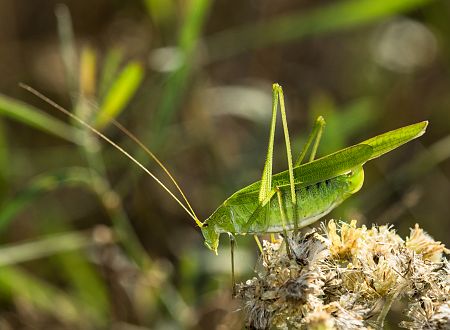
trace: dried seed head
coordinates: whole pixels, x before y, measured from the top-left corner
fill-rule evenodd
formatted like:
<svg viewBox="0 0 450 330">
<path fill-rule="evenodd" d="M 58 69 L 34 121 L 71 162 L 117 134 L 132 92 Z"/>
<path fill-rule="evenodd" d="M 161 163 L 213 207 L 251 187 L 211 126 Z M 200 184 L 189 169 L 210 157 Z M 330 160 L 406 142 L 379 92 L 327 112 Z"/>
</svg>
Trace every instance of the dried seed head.
<svg viewBox="0 0 450 330">
<path fill-rule="evenodd" d="M 415 228 L 411 229 L 411 233 L 409 239 L 408 237 L 405 243 L 406 247 L 422 255 L 424 260 L 429 260 L 434 262 L 438 262 L 441 260 L 443 252 L 449 255 L 450 250 L 445 248 L 445 246 L 438 241 L 434 241 L 431 237 L 420 228 L 418 224 L 415 224 Z"/>
<path fill-rule="evenodd" d="M 254 329 L 284 328 L 327 329 L 370 329 L 371 325 L 380 326 L 393 301 L 403 297 L 409 303 L 406 314 L 410 319 L 402 322 L 401 326 L 413 329 L 448 329 L 450 316 L 450 270 L 448 261 L 441 255 L 448 250 L 439 242 L 435 242 L 417 226 L 412 230 L 411 237 L 405 242 L 390 226 L 356 227 L 356 220 L 348 224 L 330 221 L 322 233 L 315 232 L 286 238 L 290 246 L 291 254 L 286 254 L 285 245 L 281 240 L 274 243 L 263 242 L 264 250 L 263 267 L 256 277 L 239 286 L 239 293 L 247 313 L 247 325 Z"/>
<path fill-rule="evenodd" d="M 356 228 L 356 220 L 352 220 L 350 224 L 343 223 L 340 229 L 340 235 L 338 234 L 336 225 L 333 219 L 328 224 L 328 228 L 327 235 L 331 243 L 330 247 L 329 247 L 331 255 L 335 257 L 339 257 L 341 259 L 346 259 L 353 255 L 358 246 L 358 241 L 361 236 L 366 229 L 364 226 L 361 228 Z"/>
<path fill-rule="evenodd" d="M 314 311 L 310 313 L 306 316 L 304 320 L 304 324 L 310 329 L 315 330 L 331 330 L 336 329 L 335 325 L 335 321 L 333 317 L 331 316 L 329 312 L 322 310 L 317 310 L 319 311 Z"/>
</svg>

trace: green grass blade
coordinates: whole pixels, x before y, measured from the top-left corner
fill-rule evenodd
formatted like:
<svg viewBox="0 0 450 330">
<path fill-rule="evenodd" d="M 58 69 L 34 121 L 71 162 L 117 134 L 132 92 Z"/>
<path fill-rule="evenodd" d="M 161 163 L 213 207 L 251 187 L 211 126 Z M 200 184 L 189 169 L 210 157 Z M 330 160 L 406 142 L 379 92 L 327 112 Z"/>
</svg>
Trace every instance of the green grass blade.
<svg viewBox="0 0 450 330">
<path fill-rule="evenodd" d="M 351 145 L 349 141 L 358 136 L 372 126 L 379 115 L 379 111 L 374 110 L 378 107 L 376 98 L 366 96 L 352 101 L 346 104 L 338 106 L 330 95 L 320 92 L 312 97 L 310 104 L 311 119 L 315 118 L 320 115 L 326 117 L 326 129 L 324 129 L 320 145 L 320 154 L 326 155 Z"/>
<path fill-rule="evenodd" d="M 88 46 L 84 46 L 81 51 L 79 67 L 79 84 L 78 88 L 79 95 L 77 98 L 77 104 L 83 102 L 80 100 L 92 100 L 96 94 L 96 88 L 97 66 L 97 55 L 94 49 Z M 77 115 L 81 115 L 83 119 L 83 113 L 77 113 Z M 76 110 L 79 111 L 79 110 L 77 105 Z M 83 109 L 82 105 L 80 108 Z"/>
<path fill-rule="evenodd" d="M 13 169 L 11 166 L 12 161 L 12 149 L 9 145 L 8 137 L 7 136 L 5 126 L 6 126 L 4 122 L 0 120 L 0 193 L 2 195 L 10 189 L 10 185 L 13 177 L 14 170 L 18 168 L 18 166 Z"/>
<path fill-rule="evenodd" d="M 373 148 L 373 152 L 369 159 L 370 160 L 378 157 L 412 140 L 421 136 L 425 133 L 429 121 L 425 121 L 418 123 L 387 132 L 364 141 L 359 144 L 365 145 L 369 145 Z"/>
<path fill-rule="evenodd" d="M 208 15 L 208 11 L 213 1 L 207 0 L 191 0 L 189 2 L 184 21 L 179 33 L 178 43 L 177 46 L 183 60 L 182 65 L 168 77 L 161 99 L 160 103 L 154 117 L 151 128 L 152 140 L 156 146 L 164 140 L 165 133 L 166 128 L 172 119 L 182 98 L 185 89 L 193 66 L 193 60 L 202 29 Z"/>
<path fill-rule="evenodd" d="M 0 267 L 9 266 L 15 264 L 50 256 L 59 253 L 85 248 L 96 244 L 92 237 L 91 233 L 73 232 L 69 232 L 67 233 L 55 234 L 40 238 L 35 240 L 22 243 L 16 243 L 9 245 L 4 245 L 0 247 Z"/>
<path fill-rule="evenodd" d="M 369 23 L 428 4 L 431 0 L 351 0 L 347 1 L 336 1 L 327 6 L 323 6 L 305 13 L 304 11 L 276 18 L 272 20 L 225 31 L 211 37 L 207 42 L 210 53 L 211 60 L 218 60 L 241 53 L 248 50 L 267 46 L 273 44 L 286 42 L 317 34 L 342 30 Z"/>
<path fill-rule="evenodd" d="M 129 102 L 136 92 L 142 81 L 143 77 L 143 68 L 138 62 L 131 62 L 124 68 L 115 81 L 106 95 L 100 107 L 95 123 L 96 127 L 101 128 L 107 125 L 110 121 L 112 119 L 116 118 Z"/>
<path fill-rule="evenodd" d="M 294 168 L 294 175 L 296 183 L 311 183 L 325 180 L 345 173 L 357 166 L 364 164 L 371 156 L 373 148 L 368 145 L 361 144 L 355 146 L 349 147 L 326 156 L 309 163 Z M 274 176 L 274 185 L 277 176 Z"/>
<path fill-rule="evenodd" d="M 73 249 L 63 254 L 58 253 L 52 260 L 56 259 L 55 266 L 60 270 L 60 274 L 66 278 L 71 285 L 72 296 L 89 308 L 85 312 L 89 319 L 100 325 L 105 326 L 111 318 L 110 314 L 110 307 L 106 284 L 103 280 L 98 270 L 94 265 L 90 263 L 83 250 L 77 249 Z"/>
<path fill-rule="evenodd" d="M 152 19 L 159 27 L 164 26 L 173 20 L 175 16 L 176 11 L 176 7 L 174 1 L 175 0 L 143 0 L 146 7 L 147 11 L 149 15 Z"/>
<path fill-rule="evenodd" d="M 114 79 L 116 76 L 123 58 L 123 53 L 120 49 L 115 48 L 108 50 L 104 60 L 101 72 L 101 78 L 100 76 L 98 91 L 99 99 L 103 100 L 109 89 L 114 81 Z"/>
<path fill-rule="evenodd" d="M 76 138 L 75 129 L 69 125 L 52 117 L 25 103 L 16 100 L 7 96 L 0 94 L 0 115 L 13 119 L 27 125 L 62 138 L 71 142 L 78 143 Z"/>
<path fill-rule="evenodd" d="M 2 267 L 0 270 L 0 294 L 3 298 L 8 297 L 14 300 L 20 299 L 38 309 L 49 313 L 58 319 L 64 322 L 78 322 L 83 319 L 80 311 L 83 306 L 74 301 L 69 295 L 46 282 L 35 277 L 15 267 Z"/>
<path fill-rule="evenodd" d="M 48 192 L 56 189 L 62 186 L 75 185 L 81 185 L 90 186 L 93 181 L 93 173 L 84 168 L 71 168 L 39 176 L 32 181 L 28 186 L 13 199 L 4 203 L 0 211 L 0 233 L 4 230 L 18 213 L 42 195 Z"/>
<path fill-rule="evenodd" d="M 77 70 L 78 66 L 78 58 L 75 43 L 72 21 L 69 9 L 65 4 L 60 4 L 56 6 L 55 12 L 60 43 L 60 50 L 66 76 L 67 86 L 70 93 L 76 93 L 78 89 L 78 74 Z"/>
<path fill-rule="evenodd" d="M 35 243 L 35 250 L 40 250 L 48 253 L 53 252 L 53 256 L 48 260 L 53 269 L 58 269 L 59 276 L 65 279 L 70 286 L 71 296 L 88 307 L 85 312 L 90 321 L 96 324 L 105 326 L 111 318 L 110 311 L 110 305 L 105 282 L 98 267 L 92 261 L 88 254 L 97 251 L 102 251 L 101 247 L 104 243 L 108 245 L 115 242 L 111 229 L 106 227 L 102 228 L 96 227 L 92 230 L 81 232 L 74 231 L 60 220 L 64 218 L 66 212 L 63 208 L 56 207 L 50 212 L 46 212 L 41 229 L 45 236 L 39 240 L 30 243 Z M 19 247 L 23 247 L 26 243 L 22 243 Z M 68 244 L 63 244 L 65 239 Z M 52 246 L 54 242 L 57 247 Z M 67 246 L 71 246 L 70 250 Z"/>
</svg>

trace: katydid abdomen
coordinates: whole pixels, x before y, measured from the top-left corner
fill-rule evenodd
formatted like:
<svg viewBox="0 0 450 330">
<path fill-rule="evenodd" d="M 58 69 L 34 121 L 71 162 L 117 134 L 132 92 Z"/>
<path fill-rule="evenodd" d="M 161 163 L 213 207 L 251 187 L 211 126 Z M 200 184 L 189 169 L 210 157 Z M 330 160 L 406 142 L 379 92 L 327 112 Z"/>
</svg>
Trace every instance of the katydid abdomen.
<svg viewBox="0 0 450 330">
<path fill-rule="evenodd" d="M 311 224 L 329 213 L 353 193 L 360 189 L 362 185 L 364 177 L 364 173 L 362 167 L 358 172 L 354 172 L 305 186 L 297 185 L 295 191 L 297 196 L 295 206 L 292 202 L 290 190 L 290 186 L 285 186 L 279 187 L 281 198 L 281 203 L 285 217 L 285 224 L 283 221 L 280 210 L 280 204 L 276 195 L 271 200 L 267 208 L 262 208 L 262 210 L 253 223 L 247 228 L 243 227 L 240 232 L 238 229 L 235 234 L 241 234 L 245 231 L 250 234 L 274 233 L 294 229 L 296 219 L 298 228 L 302 228 Z"/>
</svg>

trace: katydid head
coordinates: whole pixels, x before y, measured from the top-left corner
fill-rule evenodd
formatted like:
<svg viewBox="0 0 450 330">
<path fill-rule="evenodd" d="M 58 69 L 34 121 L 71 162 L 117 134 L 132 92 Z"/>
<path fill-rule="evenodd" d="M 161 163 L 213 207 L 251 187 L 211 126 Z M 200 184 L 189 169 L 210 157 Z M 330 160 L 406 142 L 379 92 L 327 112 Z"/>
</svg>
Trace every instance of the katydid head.
<svg viewBox="0 0 450 330">
<path fill-rule="evenodd" d="M 202 233 L 204 237 L 204 244 L 217 255 L 217 249 L 218 249 L 220 233 L 217 232 L 216 229 L 214 225 L 209 225 L 206 221 L 201 228 Z"/>
<path fill-rule="evenodd" d="M 232 223 L 229 218 L 230 214 L 229 206 L 226 201 L 216 209 L 202 224 L 200 228 L 204 237 L 204 244 L 217 255 L 217 251 L 219 243 L 220 233 L 230 233 L 235 231 L 230 226 Z"/>
</svg>

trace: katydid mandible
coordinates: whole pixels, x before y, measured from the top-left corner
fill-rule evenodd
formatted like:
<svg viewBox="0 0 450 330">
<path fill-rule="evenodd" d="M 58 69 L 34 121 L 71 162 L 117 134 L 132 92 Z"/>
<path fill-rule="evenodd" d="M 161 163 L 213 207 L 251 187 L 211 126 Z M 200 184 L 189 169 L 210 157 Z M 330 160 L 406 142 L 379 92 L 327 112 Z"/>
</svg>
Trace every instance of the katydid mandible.
<svg viewBox="0 0 450 330">
<path fill-rule="evenodd" d="M 126 151 L 90 124 L 79 118 L 29 86 L 21 85 L 26 89 L 76 121 L 120 151 L 161 185 L 180 206 L 184 209 L 200 228 L 205 240 L 205 245 L 217 254 L 220 234 L 227 233 L 232 239 L 233 248 L 235 235 L 278 233 L 302 228 L 311 224 L 326 215 L 346 199 L 361 189 L 364 179 L 363 165 L 368 161 L 378 157 L 424 134 L 429 122 L 425 121 L 390 131 L 318 159 L 315 158 L 325 122 L 321 115 L 317 118 L 312 132 L 309 136 L 302 152 L 294 163 L 291 150 L 282 86 L 273 83 L 272 94 L 272 116 L 267 153 L 261 180 L 239 190 L 227 199 L 204 221 L 200 221 L 177 182 L 157 157 L 132 134 L 113 119 L 111 122 L 141 147 L 166 173 L 175 185 L 182 198 L 180 199 L 151 172 Z M 278 108 L 280 110 L 288 161 L 288 170 L 272 175 L 273 150 Z M 302 164 L 307 152 L 311 149 L 308 162 Z"/>
</svg>

